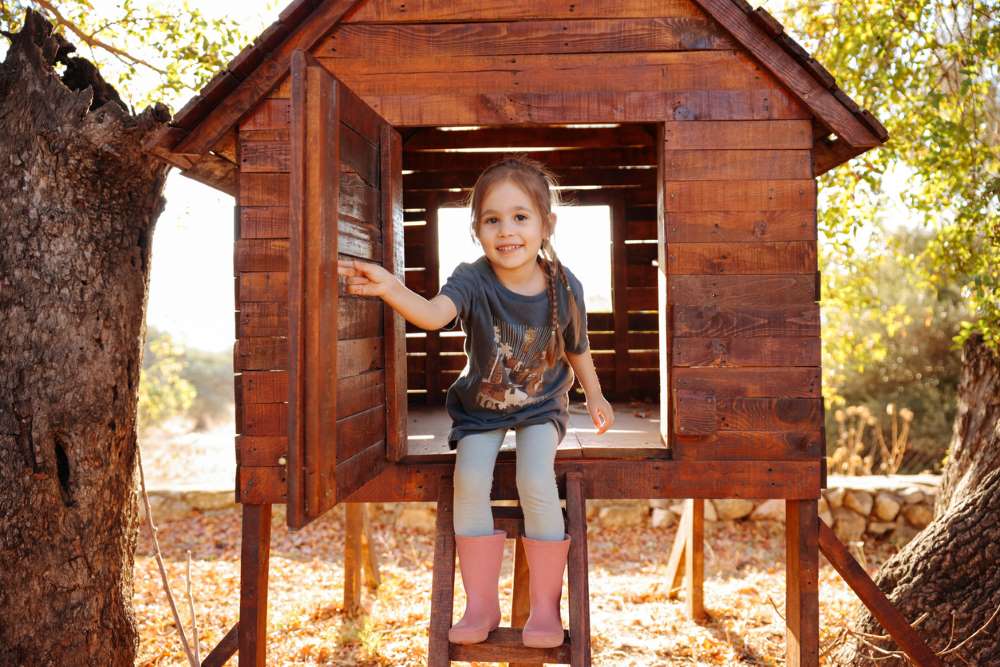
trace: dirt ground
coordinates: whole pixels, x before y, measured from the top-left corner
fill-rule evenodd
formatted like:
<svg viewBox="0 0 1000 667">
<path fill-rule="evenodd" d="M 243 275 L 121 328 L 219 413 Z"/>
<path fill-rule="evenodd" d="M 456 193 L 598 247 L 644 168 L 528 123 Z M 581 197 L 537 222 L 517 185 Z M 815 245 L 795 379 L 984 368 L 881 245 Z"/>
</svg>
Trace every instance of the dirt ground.
<svg viewBox="0 0 1000 667">
<path fill-rule="evenodd" d="M 705 523 L 705 605 L 711 619 L 702 626 L 686 620 L 684 597 L 671 601 L 666 596 L 665 566 L 676 527 L 662 529 L 594 528 L 588 532 L 589 550 L 593 665 L 620 667 L 662 665 L 784 665 L 784 526 L 778 522 Z M 304 530 L 289 532 L 281 508 L 276 507 L 273 524 L 268 629 L 268 665 L 420 666 L 425 664 L 434 536 L 428 531 L 397 532 L 377 520 L 373 525 L 382 583 L 376 596 L 365 591 L 365 615 L 351 620 L 342 613 L 343 509 L 337 508 Z M 226 510 L 160 525 L 158 534 L 175 595 L 183 595 L 186 552 L 191 550 L 193 591 L 196 601 L 202 659 L 238 619 L 240 518 L 237 510 Z M 143 525 L 135 565 L 135 612 L 141 639 L 138 666 L 186 664 L 160 580 L 147 531 Z M 820 579 L 821 651 L 827 651 L 860 602 L 821 555 Z M 503 625 L 509 624 L 513 542 L 508 540 L 501 580 Z M 895 551 L 887 544 L 866 546 L 867 570 L 871 573 Z M 464 594 L 456 577 L 456 620 L 464 608 Z M 190 628 L 187 604 L 179 604 L 182 621 Z M 564 593 L 563 621 L 569 621 Z"/>
</svg>

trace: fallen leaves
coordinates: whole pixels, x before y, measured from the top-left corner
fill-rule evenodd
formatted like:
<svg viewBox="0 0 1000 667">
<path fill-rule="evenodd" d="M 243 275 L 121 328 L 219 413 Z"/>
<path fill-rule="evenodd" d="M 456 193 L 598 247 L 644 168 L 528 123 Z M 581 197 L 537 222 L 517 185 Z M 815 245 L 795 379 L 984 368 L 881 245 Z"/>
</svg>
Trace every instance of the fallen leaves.
<svg viewBox="0 0 1000 667">
<path fill-rule="evenodd" d="M 785 623 L 768 598 L 784 613 L 785 578 L 783 525 L 763 521 L 705 524 L 705 605 L 710 619 L 700 626 L 687 619 L 684 591 L 670 601 L 665 569 L 675 529 L 589 529 L 592 664 L 618 667 L 662 665 L 784 665 Z M 381 564 L 382 585 L 376 596 L 364 590 L 365 615 L 353 620 L 342 611 L 343 569 L 343 510 L 335 509 L 301 532 L 289 533 L 279 507 L 273 519 L 268 605 L 268 665 L 419 666 L 426 664 L 433 542 L 430 532 L 394 532 L 386 513 L 373 511 L 374 540 Z M 204 657 L 238 619 L 240 512 L 228 510 L 159 525 L 159 537 L 172 584 L 182 586 L 187 548 L 192 551 L 192 576 Z M 134 607 L 140 638 L 139 666 L 185 665 L 147 536 L 141 532 L 135 567 Z M 821 652 L 861 604 L 822 556 L 820 560 Z M 508 542 L 500 581 L 504 625 L 509 624 L 513 562 L 513 542 Z M 879 543 L 866 553 L 871 573 L 892 554 L 892 546 Z M 465 607 L 460 577 L 456 578 L 456 619 Z M 564 623 L 569 619 L 565 594 L 562 609 Z M 184 606 L 181 622 L 189 623 Z"/>
</svg>

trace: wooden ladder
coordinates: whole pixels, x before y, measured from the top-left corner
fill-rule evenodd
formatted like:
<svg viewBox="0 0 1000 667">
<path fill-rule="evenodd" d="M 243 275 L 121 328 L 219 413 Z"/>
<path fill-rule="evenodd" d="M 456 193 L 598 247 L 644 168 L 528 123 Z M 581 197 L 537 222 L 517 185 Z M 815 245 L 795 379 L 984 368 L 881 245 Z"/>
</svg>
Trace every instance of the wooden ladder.
<svg viewBox="0 0 1000 667">
<path fill-rule="evenodd" d="M 485 641 L 475 644 L 453 644 L 448 641 L 448 631 L 452 625 L 456 555 L 453 522 L 453 481 L 451 476 L 443 477 L 439 488 L 428 653 L 428 667 L 448 667 L 452 661 L 507 662 L 513 667 L 532 667 L 543 664 L 569 664 L 575 667 L 589 667 L 591 663 L 588 572 L 585 501 L 582 491 L 582 472 L 569 470 L 565 475 L 566 506 L 564 516 L 571 540 L 568 558 L 569 628 L 561 645 L 553 648 L 524 647 L 521 640 L 521 629 L 529 616 L 528 567 L 521 538 L 524 533 L 523 513 L 520 507 L 493 506 L 494 526 L 507 532 L 508 539 L 516 539 L 511 627 L 500 627 L 490 633 Z"/>
</svg>

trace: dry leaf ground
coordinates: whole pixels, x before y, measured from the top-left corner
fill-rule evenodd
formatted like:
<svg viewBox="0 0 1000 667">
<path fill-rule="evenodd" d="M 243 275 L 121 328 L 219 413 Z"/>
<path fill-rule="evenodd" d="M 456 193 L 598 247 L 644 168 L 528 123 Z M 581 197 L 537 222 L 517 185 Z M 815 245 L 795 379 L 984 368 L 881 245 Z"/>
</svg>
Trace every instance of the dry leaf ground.
<svg viewBox="0 0 1000 667">
<path fill-rule="evenodd" d="M 664 529 L 589 528 L 591 615 L 593 665 L 620 667 L 658 665 L 784 665 L 784 594 L 784 524 L 746 521 L 705 524 L 705 604 L 711 619 L 701 626 L 686 619 L 684 598 L 666 599 L 665 565 L 676 527 Z M 425 664 L 433 547 L 432 533 L 424 531 L 396 532 L 378 512 L 372 528 L 381 564 L 382 585 L 376 596 L 365 591 L 365 616 L 347 619 L 341 611 L 343 575 L 342 559 L 343 509 L 337 508 L 298 533 L 286 530 L 282 509 L 276 506 L 273 523 L 268 630 L 268 665 L 420 666 Z M 193 591 L 196 597 L 203 659 L 238 618 L 240 518 L 237 510 L 226 510 L 160 525 L 159 535 L 175 594 L 183 593 L 186 550 L 192 550 Z M 141 639 L 138 665 L 181 665 L 185 663 L 147 535 L 143 527 L 135 567 L 135 611 Z M 821 650 L 825 649 L 861 603 L 822 556 L 820 574 Z M 509 611 L 512 570 L 513 541 L 508 541 L 501 583 L 501 606 Z M 889 544 L 871 544 L 866 552 L 870 574 L 895 551 Z M 456 615 L 465 607 L 459 577 L 456 581 Z M 563 620 L 569 620 L 563 596 Z M 183 605 L 181 616 L 187 622 L 187 608 Z M 502 623 L 510 623 L 507 610 Z"/>
</svg>

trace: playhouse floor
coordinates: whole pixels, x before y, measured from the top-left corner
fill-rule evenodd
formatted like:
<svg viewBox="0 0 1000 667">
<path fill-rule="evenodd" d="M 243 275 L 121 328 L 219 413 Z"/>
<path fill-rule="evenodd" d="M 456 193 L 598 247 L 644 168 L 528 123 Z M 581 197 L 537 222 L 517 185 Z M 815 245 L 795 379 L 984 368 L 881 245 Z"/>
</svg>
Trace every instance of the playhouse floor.
<svg viewBox="0 0 1000 667">
<path fill-rule="evenodd" d="M 569 429 L 557 452 L 557 458 L 669 458 L 669 451 L 661 442 L 659 432 L 659 406 L 649 403 L 622 402 L 613 404 L 616 424 L 602 435 L 598 435 L 583 403 L 571 403 Z M 403 459 L 407 463 L 430 462 L 454 459 L 454 451 L 449 451 L 446 439 L 451 426 L 451 420 L 443 407 L 410 406 L 408 417 L 408 456 Z M 498 458 L 514 456 L 515 436 L 514 430 L 508 430 Z"/>
</svg>

